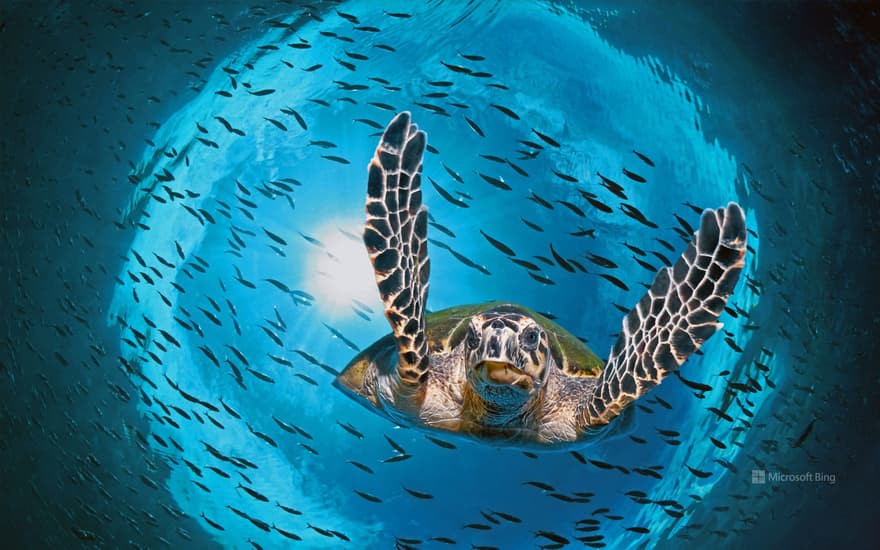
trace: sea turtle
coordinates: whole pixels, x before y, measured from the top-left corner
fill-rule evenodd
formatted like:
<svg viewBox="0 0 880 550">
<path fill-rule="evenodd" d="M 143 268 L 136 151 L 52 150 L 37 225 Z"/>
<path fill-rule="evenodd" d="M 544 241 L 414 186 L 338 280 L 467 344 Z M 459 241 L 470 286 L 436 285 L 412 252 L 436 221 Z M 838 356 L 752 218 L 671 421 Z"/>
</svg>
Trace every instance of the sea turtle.
<svg viewBox="0 0 880 550">
<path fill-rule="evenodd" d="M 379 292 L 392 332 L 356 356 L 336 379 L 336 385 L 372 409 L 384 411 L 394 422 L 448 431 L 506 443 L 551 445 L 583 440 L 675 370 L 721 326 L 718 320 L 738 279 L 746 251 L 746 228 L 743 210 L 734 202 L 716 210 L 703 210 L 699 231 L 673 267 L 660 269 L 649 291 L 623 320 L 621 332 L 605 364 L 573 335 L 541 314 L 521 306 L 505 302 L 460 306 L 429 314 L 425 313 L 430 264 L 427 247 L 427 210 L 422 204 L 420 181 L 426 134 L 412 123 L 409 112 L 401 112 L 387 125 L 369 167 L 364 241 L 375 272 Z"/>
</svg>

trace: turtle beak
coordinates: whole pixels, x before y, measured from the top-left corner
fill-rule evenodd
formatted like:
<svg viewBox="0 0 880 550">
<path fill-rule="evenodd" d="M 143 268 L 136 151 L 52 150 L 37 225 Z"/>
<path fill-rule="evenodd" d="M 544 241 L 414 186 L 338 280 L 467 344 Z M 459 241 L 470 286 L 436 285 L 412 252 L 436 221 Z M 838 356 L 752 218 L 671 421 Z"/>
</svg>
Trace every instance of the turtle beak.
<svg viewBox="0 0 880 550">
<path fill-rule="evenodd" d="M 484 333 L 481 347 L 475 359 L 474 372 L 478 379 L 488 385 L 514 387 L 526 393 L 531 393 L 535 387 L 536 383 L 534 377 L 525 371 L 515 366 L 512 354 L 515 347 L 516 333 L 506 327 L 502 321 L 496 319 Z"/>
<path fill-rule="evenodd" d="M 526 392 L 530 392 L 534 385 L 534 379 L 531 375 L 516 367 L 510 363 L 501 361 L 481 361 L 475 367 L 476 372 L 485 381 L 489 384 L 514 386 L 519 388 Z"/>
</svg>

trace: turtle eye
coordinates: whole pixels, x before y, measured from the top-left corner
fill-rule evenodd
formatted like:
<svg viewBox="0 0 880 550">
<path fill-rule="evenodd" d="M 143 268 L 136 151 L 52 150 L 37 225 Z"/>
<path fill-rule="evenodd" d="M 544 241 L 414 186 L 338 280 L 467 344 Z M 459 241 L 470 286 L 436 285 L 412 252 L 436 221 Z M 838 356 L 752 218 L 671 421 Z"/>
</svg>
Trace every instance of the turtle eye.
<svg viewBox="0 0 880 550">
<path fill-rule="evenodd" d="M 479 344 L 480 338 L 473 326 L 469 324 L 466 339 L 466 346 L 470 349 L 475 349 Z"/>
<path fill-rule="evenodd" d="M 540 338 L 540 334 L 537 328 L 533 327 L 530 327 L 522 334 L 521 339 L 521 344 L 524 349 L 531 350 L 535 349 L 537 346 Z"/>
</svg>

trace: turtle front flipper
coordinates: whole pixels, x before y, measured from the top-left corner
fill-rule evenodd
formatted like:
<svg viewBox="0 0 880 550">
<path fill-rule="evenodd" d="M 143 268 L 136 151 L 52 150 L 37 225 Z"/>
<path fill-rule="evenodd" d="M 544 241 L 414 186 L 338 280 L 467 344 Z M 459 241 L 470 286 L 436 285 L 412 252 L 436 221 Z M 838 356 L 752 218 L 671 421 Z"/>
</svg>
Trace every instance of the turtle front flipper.
<svg viewBox="0 0 880 550">
<path fill-rule="evenodd" d="M 599 377 L 595 391 L 587 404 L 586 426 L 607 424 L 628 404 L 661 382 L 666 375 L 680 367 L 722 324 L 717 321 L 730 295 L 735 287 L 744 263 L 747 236 L 744 212 L 738 204 L 731 202 L 725 208 L 703 210 L 700 227 L 687 249 L 672 267 L 662 269 L 656 277 L 651 288 L 623 321 L 621 333 L 611 350 L 607 364 Z"/>
<path fill-rule="evenodd" d="M 392 328 L 398 347 L 397 373 L 400 383 L 410 387 L 419 386 L 425 379 L 428 367 L 428 351 L 425 330 L 425 306 L 427 297 L 430 262 L 427 247 L 427 210 L 422 204 L 420 185 L 423 153 L 426 145 L 426 134 L 411 123 L 410 112 L 400 112 L 387 126 L 370 164 L 366 208 L 367 216 L 364 239 L 375 273 L 380 295 L 385 305 L 385 314 Z"/>
</svg>

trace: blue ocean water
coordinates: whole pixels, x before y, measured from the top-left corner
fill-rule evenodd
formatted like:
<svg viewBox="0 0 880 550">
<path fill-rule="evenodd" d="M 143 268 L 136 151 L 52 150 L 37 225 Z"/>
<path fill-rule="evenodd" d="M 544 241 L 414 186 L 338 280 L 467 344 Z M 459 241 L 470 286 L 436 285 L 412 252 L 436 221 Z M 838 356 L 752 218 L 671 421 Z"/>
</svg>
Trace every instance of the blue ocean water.
<svg viewBox="0 0 880 550">
<path fill-rule="evenodd" d="M 3 443 L 4 525 L 16 546 L 325 547 L 626 547 L 872 546 L 876 480 L 876 297 L 871 289 L 878 191 L 876 13 L 867 7 L 570 2 L 364 2 L 141 6 L 12 3 L 2 10 L 2 46 L 18 58 L 16 75 L 4 79 L 4 256 Z M 432 223 L 430 310 L 490 300 L 512 300 L 554 317 L 603 357 L 655 271 L 682 251 L 702 208 L 740 202 L 750 230 L 746 267 L 719 332 L 680 371 L 628 409 L 609 438 L 567 451 L 526 451 L 402 427 L 368 411 L 330 385 L 353 355 L 389 331 L 361 239 L 368 164 L 383 126 L 402 109 L 429 135 L 422 187 Z M 486 240 L 481 230 L 541 268 L 539 281 Z M 582 267 L 570 273 L 553 261 L 554 252 Z M 602 267 L 589 257 L 610 259 L 617 268 Z"/>
</svg>

